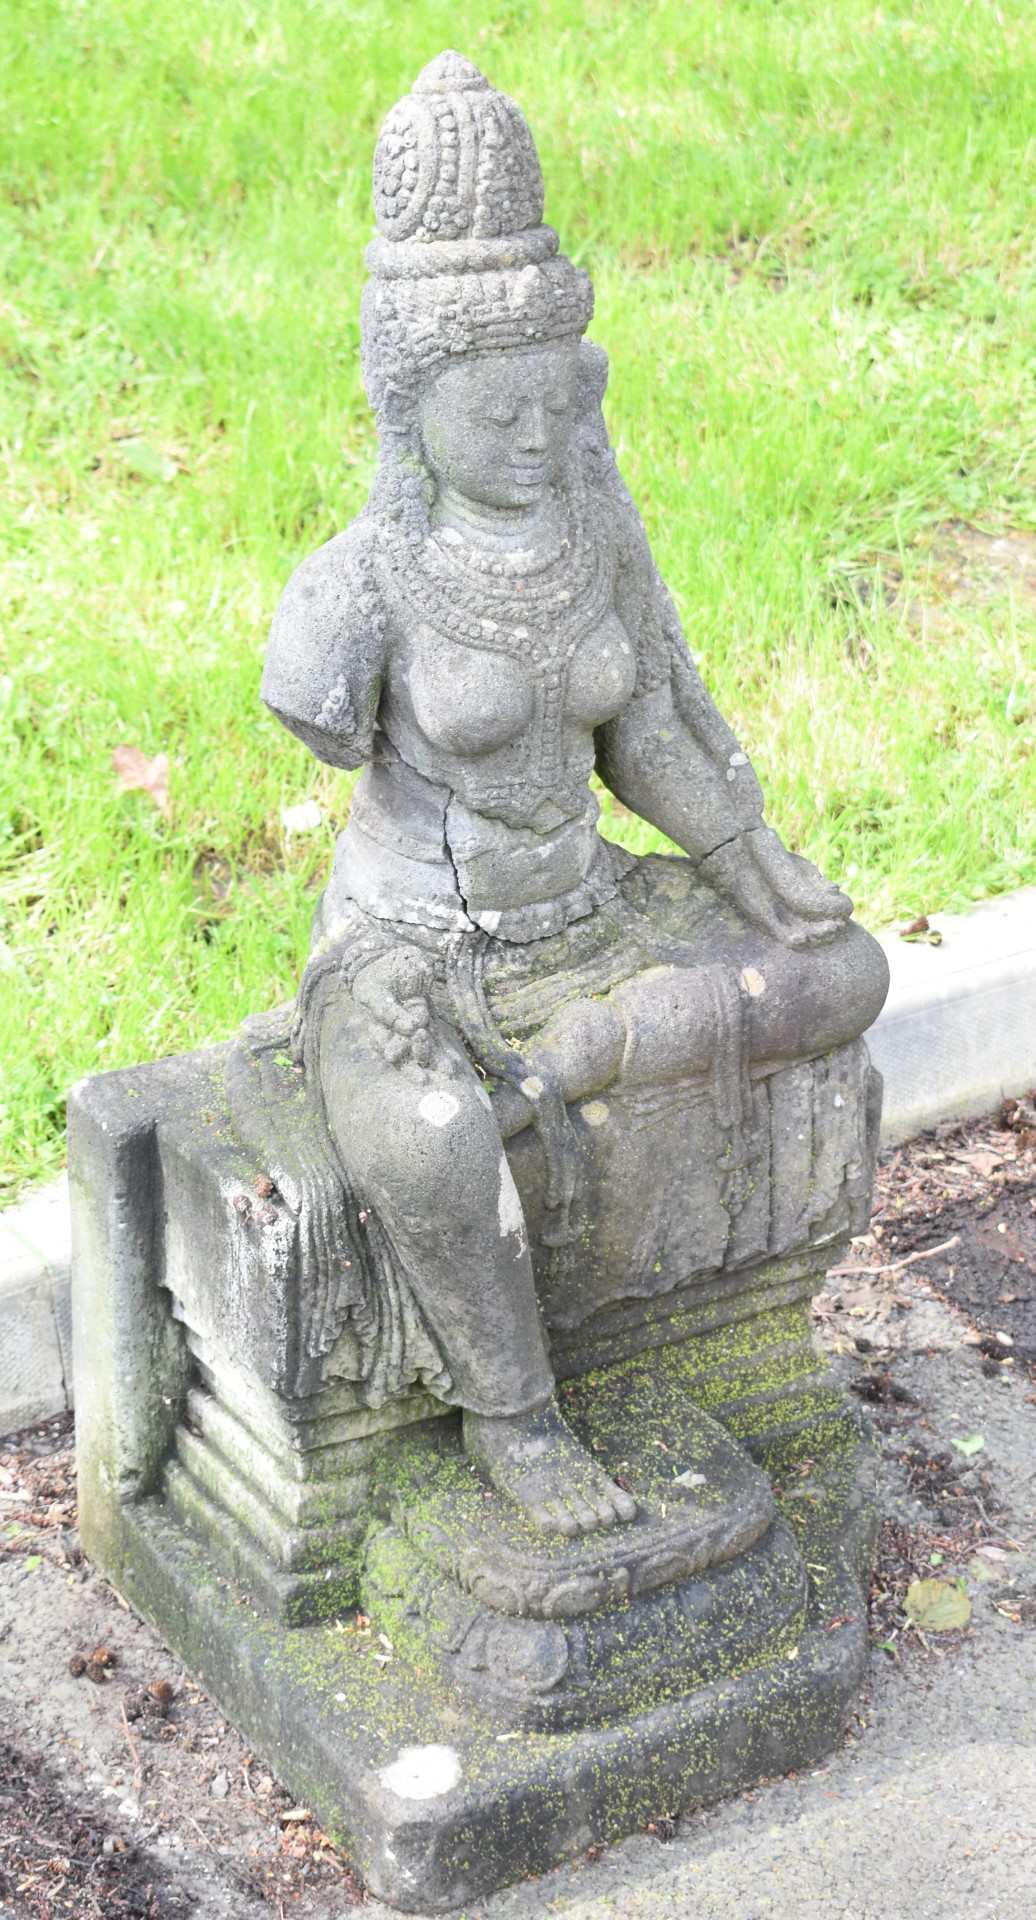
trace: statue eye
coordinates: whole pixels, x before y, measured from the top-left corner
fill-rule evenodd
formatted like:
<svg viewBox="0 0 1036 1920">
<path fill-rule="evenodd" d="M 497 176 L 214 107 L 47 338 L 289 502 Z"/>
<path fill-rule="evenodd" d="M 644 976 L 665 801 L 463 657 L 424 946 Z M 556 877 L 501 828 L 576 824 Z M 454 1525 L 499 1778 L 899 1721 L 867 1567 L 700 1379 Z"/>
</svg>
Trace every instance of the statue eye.
<svg viewBox="0 0 1036 1920">
<path fill-rule="evenodd" d="M 487 412 L 485 417 L 491 424 L 502 427 L 514 425 L 518 417 L 517 412 Z"/>
<path fill-rule="evenodd" d="M 554 415 L 560 415 L 568 411 L 572 404 L 572 395 L 556 396 L 546 402 L 547 410 Z"/>
</svg>

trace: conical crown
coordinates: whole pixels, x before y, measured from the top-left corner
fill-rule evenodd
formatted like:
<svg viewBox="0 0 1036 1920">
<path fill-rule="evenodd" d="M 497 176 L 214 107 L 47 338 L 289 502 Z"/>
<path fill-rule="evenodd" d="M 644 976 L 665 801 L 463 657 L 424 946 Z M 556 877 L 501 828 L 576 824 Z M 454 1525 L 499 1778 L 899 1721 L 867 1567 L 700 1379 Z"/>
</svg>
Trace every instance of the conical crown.
<svg viewBox="0 0 1036 1920">
<path fill-rule="evenodd" d="M 492 87 L 472 62 L 449 50 L 425 67 L 410 93 L 389 112 L 375 151 L 373 185 L 378 234 L 365 255 L 372 277 L 360 309 L 365 379 L 376 408 L 391 388 L 407 383 L 407 369 L 428 368 L 459 353 L 545 341 L 585 330 L 593 310 L 590 277 L 558 252 L 558 234 L 543 222 L 543 179 L 530 130 L 516 102 Z"/>
<path fill-rule="evenodd" d="M 440 272 L 446 265 L 438 249 L 451 243 L 456 250 L 449 261 L 453 271 L 544 257 L 557 250 L 556 235 L 543 225 L 543 183 L 538 158 L 527 123 L 513 99 L 492 87 L 472 62 L 449 50 L 425 67 L 410 93 L 388 114 L 376 147 L 373 182 L 379 236 L 389 244 L 409 243 L 405 265 Z M 377 248 L 377 269 L 395 277 L 384 248 Z M 421 244 L 436 249 L 421 262 Z M 403 257 L 394 264 L 405 271 Z"/>
</svg>

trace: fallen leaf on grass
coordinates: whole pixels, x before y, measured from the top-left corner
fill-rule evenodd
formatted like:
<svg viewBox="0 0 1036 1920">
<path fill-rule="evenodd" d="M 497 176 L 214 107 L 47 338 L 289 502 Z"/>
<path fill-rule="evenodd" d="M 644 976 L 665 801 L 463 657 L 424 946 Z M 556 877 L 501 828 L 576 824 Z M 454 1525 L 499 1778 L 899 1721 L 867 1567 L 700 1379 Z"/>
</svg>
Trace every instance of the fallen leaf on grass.
<svg viewBox="0 0 1036 1920">
<path fill-rule="evenodd" d="M 139 748 L 121 744 L 112 749 L 112 762 L 119 790 L 124 792 L 138 790 L 146 791 L 167 820 L 172 820 L 172 811 L 168 792 L 169 770 L 168 757 L 162 752 L 149 761 Z"/>
<path fill-rule="evenodd" d="M 294 805 L 287 806 L 281 809 L 281 825 L 289 835 L 316 831 L 323 824 L 323 813 L 318 803 L 312 800 L 307 800 Z"/>
<path fill-rule="evenodd" d="M 146 480 L 168 484 L 175 478 L 178 470 L 177 464 L 159 449 L 143 439 L 124 441 L 119 445 L 118 452 L 123 465 L 132 473 Z"/>
<path fill-rule="evenodd" d="M 971 1603 L 962 1585 L 935 1578 L 912 1582 L 907 1591 L 905 1605 L 906 1614 L 917 1627 L 926 1632 L 940 1632 L 956 1630 L 967 1624 L 971 1617 Z"/>
</svg>

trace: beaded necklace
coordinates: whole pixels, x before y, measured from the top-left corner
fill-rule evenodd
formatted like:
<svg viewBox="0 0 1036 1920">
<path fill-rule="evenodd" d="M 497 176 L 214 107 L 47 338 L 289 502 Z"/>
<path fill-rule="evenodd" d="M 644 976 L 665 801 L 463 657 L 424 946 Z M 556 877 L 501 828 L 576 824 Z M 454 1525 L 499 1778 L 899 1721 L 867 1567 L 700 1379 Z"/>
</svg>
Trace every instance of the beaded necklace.
<svg viewBox="0 0 1036 1920">
<path fill-rule="evenodd" d="M 502 654 L 530 671 L 536 696 L 534 715 L 525 740 L 526 765 L 519 773 L 490 779 L 470 769 L 463 798 L 474 809 L 525 825 L 544 798 L 551 798 L 569 814 L 585 810 L 586 772 L 572 773 L 566 760 L 564 717 L 569 667 L 583 639 L 602 623 L 611 603 L 613 567 L 606 544 L 594 538 L 589 519 L 566 489 L 560 500 L 562 533 L 547 547 L 516 555 L 490 554 L 462 536 L 446 541 L 439 532 L 430 533 L 417 551 L 394 541 L 390 561 L 395 589 L 409 613 L 434 631 L 476 651 Z"/>
</svg>

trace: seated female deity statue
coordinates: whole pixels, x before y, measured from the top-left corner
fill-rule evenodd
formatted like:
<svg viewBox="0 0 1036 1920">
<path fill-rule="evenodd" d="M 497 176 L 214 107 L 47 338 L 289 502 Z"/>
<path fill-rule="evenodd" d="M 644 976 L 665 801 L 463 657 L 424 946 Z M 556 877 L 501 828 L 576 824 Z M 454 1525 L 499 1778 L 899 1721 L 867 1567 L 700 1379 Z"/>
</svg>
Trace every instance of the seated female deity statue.
<svg viewBox="0 0 1036 1920">
<path fill-rule="evenodd" d="M 317 915 L 291 1037 L 302 1123 L 279 1125 L 228 1077 L 240 1134 L 262 1136 L 263 1160 L 299 1217 L 302 1254 L 316 1278 L 322 1349 L 344 1337 L 371 1403 L 415 1381 L 462 1411 L 466 1453 L 535 1527 L 571 1536 L 630 1523 L 636 1503 L 579 1443 L 560 1412 L 537 1291 L 538 1264 L 562 1291 L 580 1256 L 582 1164 L 573 1119 L 690 1086 L 706 1088 L 721 1148 L 715 1175 L 731 1218 L 744 1200 L 752 1077 L 853 1043 L 879 1013 L 888 979 L 881 948 L 851 920 L 851 901 L 764 825 L 759 779 L 705 690 L 611 450 L 601 411 L 607 357 L 584 338 L 594 304 L 590 277 L 567 260 L 545 224 L 539 161 L 521 112 L 462 57 L 441 55 L 387 119 L 374 160 L 377 225 L 361 312 L 363 374 L 380 436 L 380 466 L 364 511 L 293 574 L 274 619 L 261 690 L 270 710 L 326 764 L 360 773 Z M 599 835 L 593 773 L 623 806 L 660 830 L 683 854 L 639 860 Z M 534 1231 L 511 1165 L 522 1136 L 541 1191 Z"/>
</svg>

